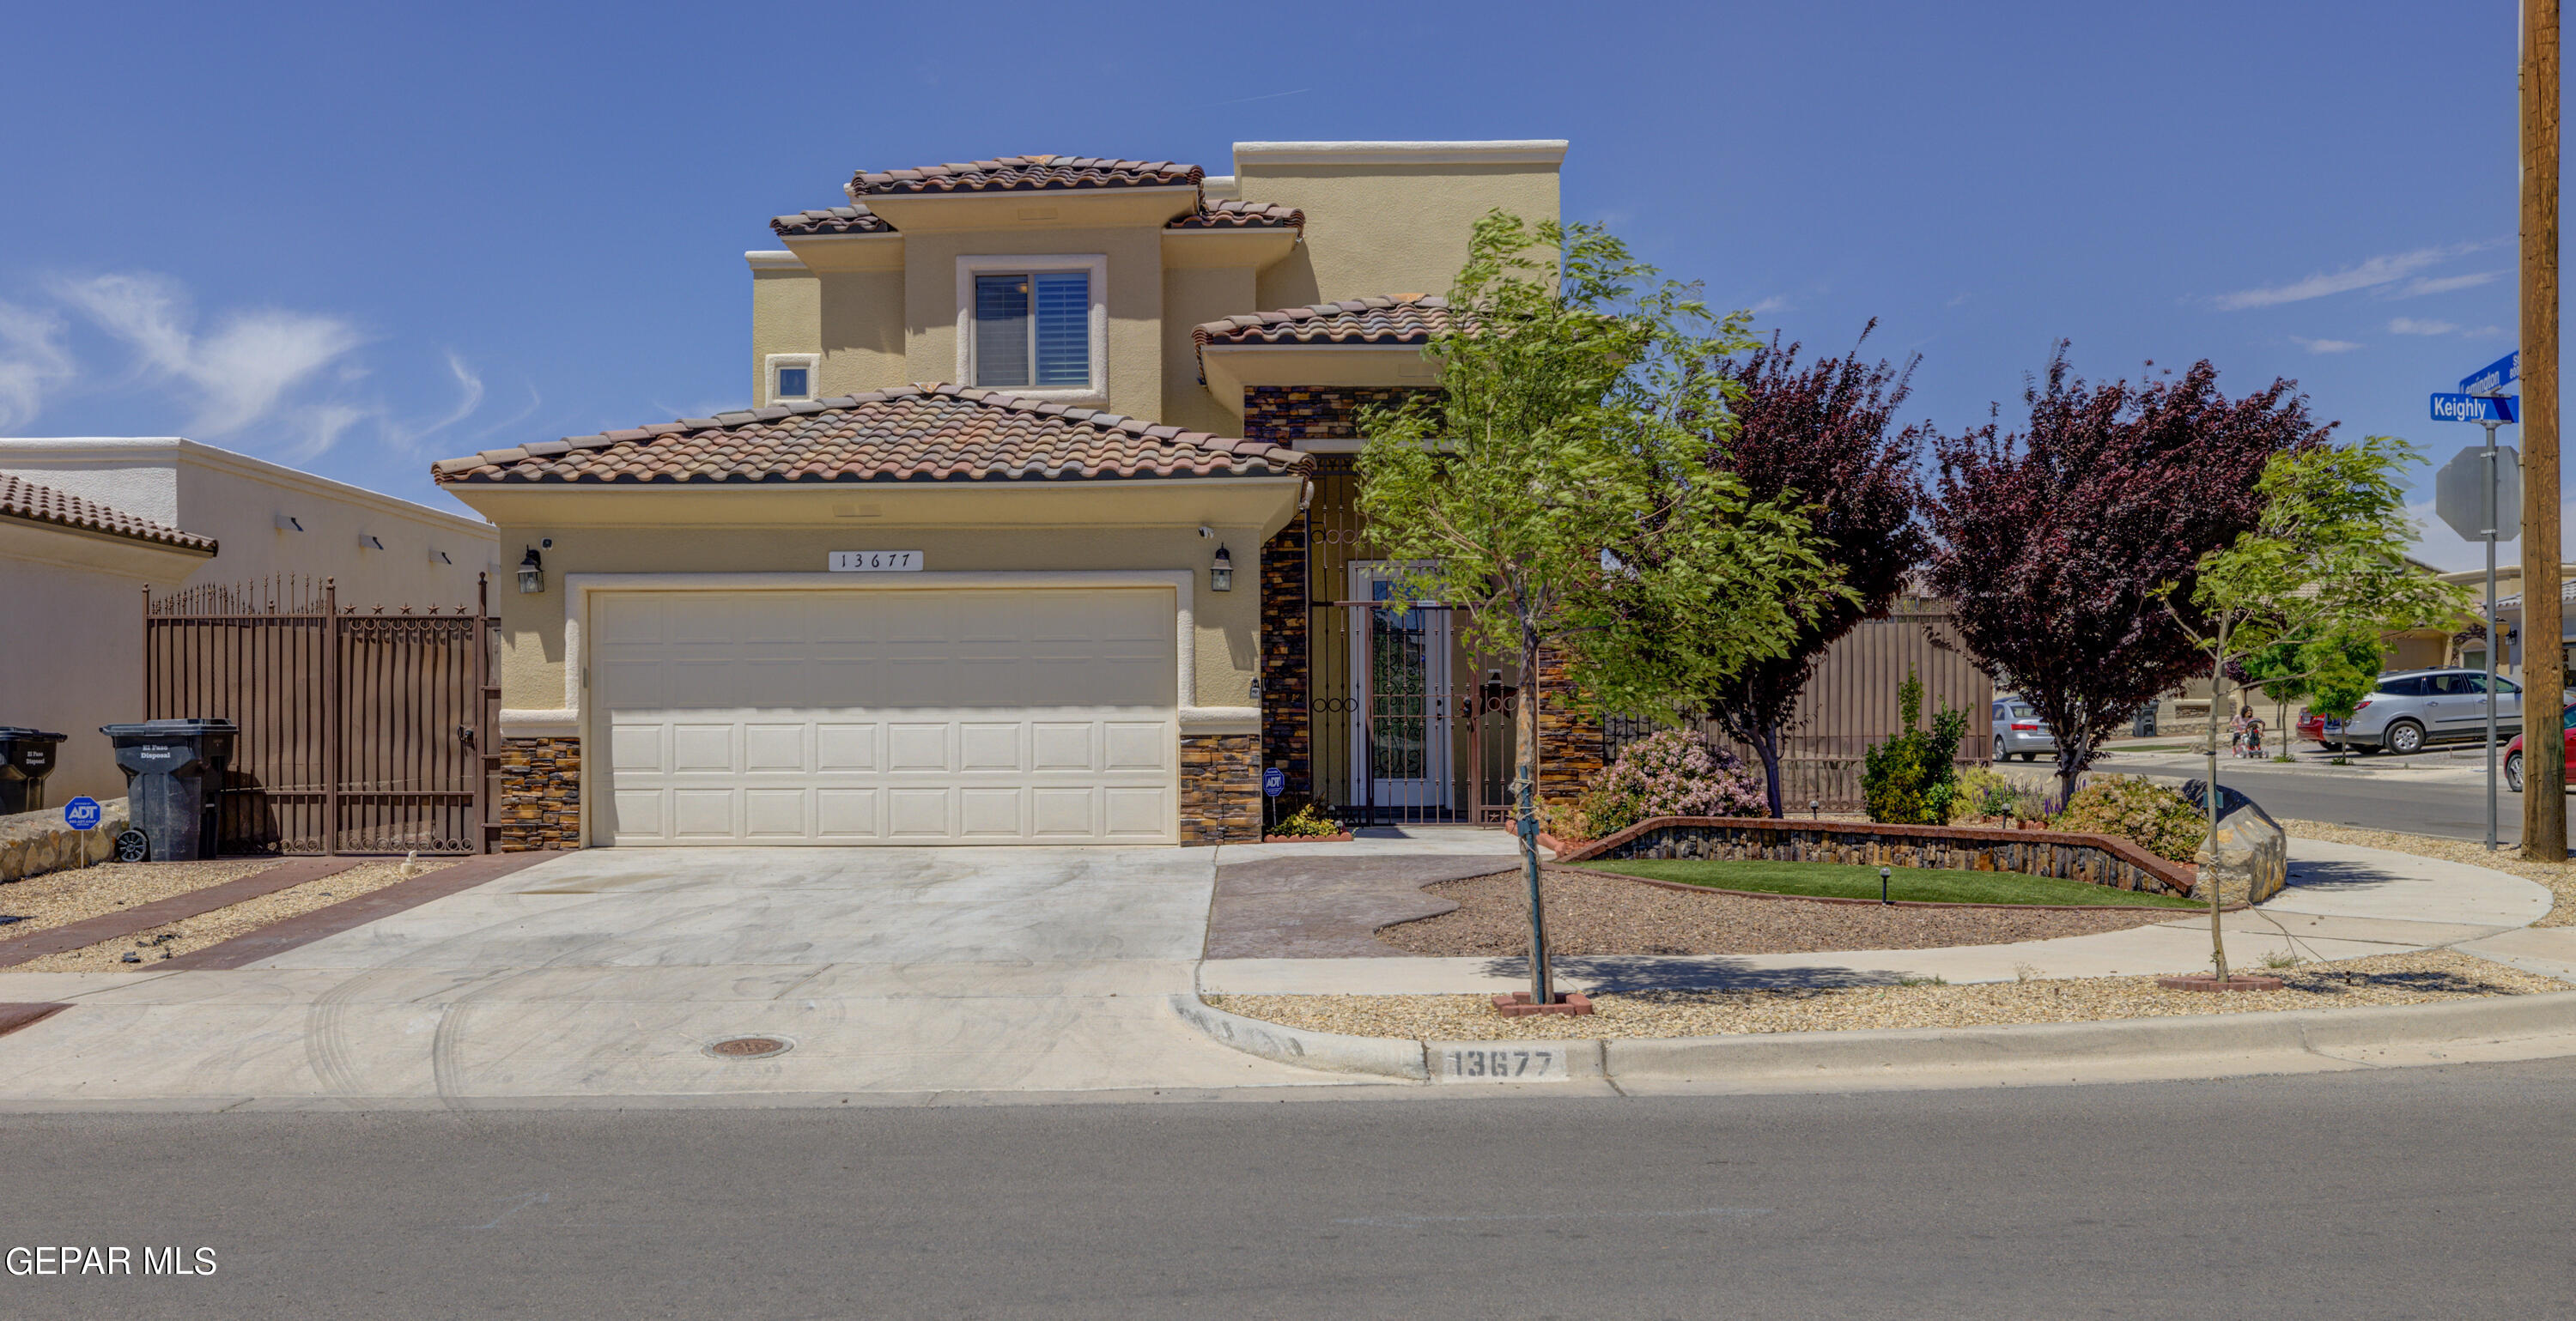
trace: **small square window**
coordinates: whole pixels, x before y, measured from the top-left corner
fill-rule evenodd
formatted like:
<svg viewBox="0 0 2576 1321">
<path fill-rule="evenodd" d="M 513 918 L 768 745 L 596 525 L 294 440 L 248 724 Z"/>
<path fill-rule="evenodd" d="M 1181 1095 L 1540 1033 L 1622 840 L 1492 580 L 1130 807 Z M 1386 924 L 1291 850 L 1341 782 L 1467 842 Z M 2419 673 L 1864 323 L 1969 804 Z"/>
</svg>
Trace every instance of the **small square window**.
<svg viewBox="0 0 2576 1321">
<path fill-rule="evenodd" d="M 783 366 L 777 369 L 774 397 L 784 399 L 802 399 L 810 396 L 809 381 L 810 369 L 802 366 Z"/>
</svg>

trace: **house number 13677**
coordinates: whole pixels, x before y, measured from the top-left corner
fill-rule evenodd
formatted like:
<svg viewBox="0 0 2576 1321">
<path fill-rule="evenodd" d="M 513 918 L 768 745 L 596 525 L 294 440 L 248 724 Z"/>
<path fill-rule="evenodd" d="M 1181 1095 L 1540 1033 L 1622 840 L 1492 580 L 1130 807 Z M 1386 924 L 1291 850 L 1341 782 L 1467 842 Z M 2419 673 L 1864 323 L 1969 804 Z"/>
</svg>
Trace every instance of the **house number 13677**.
<svg viewBox="0 0 2576 1321">
<path fill-rule="evenodd" d="M 917 571 L 922 568 L 923 556 L 921 551 L 907 550 L 903 551 L 836 551 L 829 554 L 829 570 L 836 572 L 892 572 Z"/>
</svg>

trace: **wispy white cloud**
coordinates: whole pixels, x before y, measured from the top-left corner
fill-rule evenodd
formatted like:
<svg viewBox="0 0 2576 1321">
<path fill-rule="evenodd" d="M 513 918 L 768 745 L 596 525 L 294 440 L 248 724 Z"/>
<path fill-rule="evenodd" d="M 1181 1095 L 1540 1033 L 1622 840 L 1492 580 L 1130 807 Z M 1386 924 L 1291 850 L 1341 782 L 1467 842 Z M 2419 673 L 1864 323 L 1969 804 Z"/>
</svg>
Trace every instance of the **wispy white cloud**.
<svg viewBox="0 0 2576 1321">
<path fill-rule="evenodd" d="M 184 288 L 163 277 L 140 273 L 107 275 L 57 283 L 57 295 L 135 351 L 144 373 L 181 384 L 193 397 L 195 412 L 189 429 L 204 435 L 229 436 L 280 413 L 285 397 L 357 348 L 363 339 L 347 321 L 324 315 L 265 308 L 230 314 L 201 334 Z M 297 427 L 308 435 L 295 449 L 308 456 L 327 448 L 356 418 L 341 420 L 336 408 L 305 412 Z"/>
<path fill-rule="evenodd" d="M 2393 297 L 2413 297 L 2444 293 L 2488 284 L 2500 276 L 2502 271 L 2488 271 L 2441 277 L 2418 277 L 2407 282 L 2401 289 L 2394 291 Z"/>
<path fill-rule="evenodd" d="M 2221 294 L 2211 300 L 2217 308 L 2230 311 L 2275 306 L 2396 283 L 2440 262 L 2477 250 L 2481 244 L 2454 244 L 2373 257 L 2339 271 L 2315 274 L 2294 282 Z"/>
<path fill-rule="evenodd" d="M 479 409 L 485 396 L 485 387 L 480 377 L 459 354 L 449 350 L 446 356 L 448 367 L 458 386 L 458 401 L 446 414 L 434 422 L 418 427 L 390 428 L 386 438 L 388 443 L 406 449 L 415 449 L 423 439 L 464 421 Z"/>
<path fill-rule="evenodd" d="M 73 380 L 77 366 L 64 343 L 66 327 L 62 319 L 51 312 L 0 302 L 0 430 L 15 430 L 40 413 L 46 393 Z"/>
<path fill-rule="evenodd" d="M 542 397 L 532 382 L 524 382 L 530 397 L 528 403 L 515 414 L 492 423 L 476 431 L 467 439 L 473 441 L 483 440 L 503 431 L 517 426 L 535 414 L 542 405 Z"/>
<path fill-rule="evenodd" d="M 1760 316 L 1788 310 L 1794 306 L 1786 296 L 1773 296 L 1758 301 L 1748 309 L 1753 315 Z"/>
<path fill-rule="evenodd" d="M 2394 334 L 2424 336 L 2449 335 L 2461 329 L 2457 323 L 2447 321 L 2422 319 L 2400 316 L 2392 319 L 2388 324 L 2388 331 Z"/>
<path fill-rule="evenodd" d="M 2334 339 L 2315 339 L 2297 336 L 2289 336 L 2292 341 L 2314 354 L 2332 354 L 2352 351 L 2365 347 L 2362 342 Z"/>
</svg>

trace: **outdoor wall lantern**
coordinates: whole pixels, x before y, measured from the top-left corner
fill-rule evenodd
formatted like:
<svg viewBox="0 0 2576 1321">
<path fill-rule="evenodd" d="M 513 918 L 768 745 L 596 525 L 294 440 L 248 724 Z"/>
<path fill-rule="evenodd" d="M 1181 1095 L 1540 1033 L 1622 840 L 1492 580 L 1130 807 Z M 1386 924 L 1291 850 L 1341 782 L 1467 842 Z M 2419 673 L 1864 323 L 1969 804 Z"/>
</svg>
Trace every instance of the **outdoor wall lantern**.
<svg viewBox="0 0 2576 1321">
<path fill-rule="evenodd" d="M 1212 591 L 1227 592 L 1233 588 L 1233 567 L 1228 549 L 1221 543 L 1213 559 L 1210 571 L 1210 587 Z"/>
<path fill-rule="evenodd" d="M 534 594 L 542 592 L 544 588 L 542 560 L 538 550 L 531 545 L 517 568 L 519 591 L 523 594 Z"/>
</svg>

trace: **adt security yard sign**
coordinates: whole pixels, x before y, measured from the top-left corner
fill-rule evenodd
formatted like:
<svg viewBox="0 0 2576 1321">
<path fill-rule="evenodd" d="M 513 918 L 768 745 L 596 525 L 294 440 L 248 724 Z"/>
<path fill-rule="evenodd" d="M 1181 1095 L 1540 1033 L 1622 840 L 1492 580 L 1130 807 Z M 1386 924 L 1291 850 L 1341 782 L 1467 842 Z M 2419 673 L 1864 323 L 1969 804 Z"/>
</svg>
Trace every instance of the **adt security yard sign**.
<svg viewBox="0 0 2576 1321">
<path fill-rule="evenodd" d="M 2490 394 L 2518 379 L 2518 349 L 2461 380 L 2459 388 L 2462 392 L 2470 394 Z"/>
<path fill-rule="evenodd" d="M 1262 788 L 1265 795 L 1273 798 L 1281 796 L 1284 792 L 1286 784 L 1285 770 L 1278 768 L 1269 768 L 1264 770 L 1262 780 Z"/>
<path fill-rule="evenodd" d="M 2448 393 L 2437 393 L 2430 396 L 2431 419 L 2458 422 L 2511 424 L 2517 421 L 2514 398 L 2510 397 Z"/>
<path fill-rule="evenodd" d="M 64 817 L 67 827 L 85 832 L 98 828 L 102 818 L 102 807 L 98 801 L 88 796 L 76 796 L 64 805 Z"/>
</svg>

